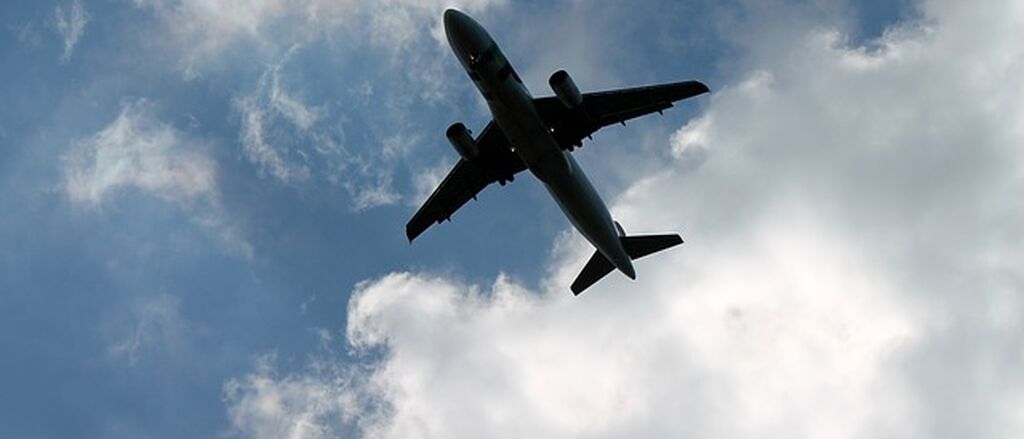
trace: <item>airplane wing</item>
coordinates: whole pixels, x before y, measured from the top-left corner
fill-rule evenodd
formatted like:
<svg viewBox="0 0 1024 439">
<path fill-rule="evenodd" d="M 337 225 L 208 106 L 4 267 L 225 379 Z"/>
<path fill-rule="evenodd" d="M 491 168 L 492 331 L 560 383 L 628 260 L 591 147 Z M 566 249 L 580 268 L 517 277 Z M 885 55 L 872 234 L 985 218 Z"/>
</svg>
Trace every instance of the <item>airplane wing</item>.
<svg viewBox="0 0 1024 439">
<path fill-rule="evenodd" d="M 508 181 L 512 181 L 516 174 L 526 169 L 525 163 L 511 150 L 508 139 L 498 126 L 492 121 L 484 129 L 476 141 L 480 150 L 479 157 L 471 161 L 460 159 L 459 161 L 406 225 L 406 233 L 410 242 L 432 225 L 447 220 L 462 206 L 471 199 L 475 199 L 477 194 L 491 183 L 498 182 L 503 185 Z"/>
<path fill-rule="evenodd" d="M 568 149 L 581 145 L 582 139 L 587 137 L 602 127 L 617 123 L 623 123 L 628 120 L 655 112 L 659 112 L 672 107 L 674 102 L 709 92 L 708 87 L 697 81 L 686 81 L 674 83 L 583 94 L 583 100 L 579 107 L 572 109 L 567 108 L 555 97 L 547 97 L 535 99 L 534 104 L 543 121 L 553 130 L 553 134 L 563 148 Z"/>
</svg>

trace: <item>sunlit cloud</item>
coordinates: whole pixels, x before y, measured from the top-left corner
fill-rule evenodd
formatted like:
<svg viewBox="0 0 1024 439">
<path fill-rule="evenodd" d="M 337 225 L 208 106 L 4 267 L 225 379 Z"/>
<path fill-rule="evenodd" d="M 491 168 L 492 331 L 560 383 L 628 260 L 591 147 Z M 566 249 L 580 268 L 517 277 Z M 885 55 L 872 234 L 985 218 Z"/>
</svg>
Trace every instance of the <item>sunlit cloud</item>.
<svg viewBox="0 0 1024 439">
<path fill-rule="evenodd" d="M 592 249 L 575 234 L 555 246 L 549 275 L 535 291 L 503 276 L 485 286 L 430 273 L 394 273 L 358 284 L 348 307 L 348 345 L 368 358 L 365 365 L 279 374 L 265 365 L 248 378 L 231 382 L 230 410 L 239 410 L 258 397 L 308 401 L 306 396 L 331 395 L 325 402 L 263 416 L 252 410 L 234 427 L 245 432 L 270 419 L 290 425 L 313 418 L 320 432 L 354 428 L 368 437 L 990 437 L 1011 438 L 1024 434 L 1020 416 L 1024 390 L 1024 328 L 1019 317 L 1024 289 L 1023 207 L 1016 200 L 1024 183 L 1024 81 L 1024 44 L 1015 36 L 1024 24 L 1024 11 L 1014 1 L 992 2 L 984 7 L 934 0 L 920 4 L 921 18 L 892 27 L 868 48 L 852 45 L 837 31 L 810 23 L 762 44 L 774 57 L 760 57 L 754 45 L 750 71 L 715 92 L 706 111 L 679 129 L 665 148 L 677 159 L 625 191 L 613 202 L 613 215 L 631 232 L 682 231 L 687 245 L 638 262 L 636 283 L 613 275 L 575 299 L 566 289 Z"/>
</svg>

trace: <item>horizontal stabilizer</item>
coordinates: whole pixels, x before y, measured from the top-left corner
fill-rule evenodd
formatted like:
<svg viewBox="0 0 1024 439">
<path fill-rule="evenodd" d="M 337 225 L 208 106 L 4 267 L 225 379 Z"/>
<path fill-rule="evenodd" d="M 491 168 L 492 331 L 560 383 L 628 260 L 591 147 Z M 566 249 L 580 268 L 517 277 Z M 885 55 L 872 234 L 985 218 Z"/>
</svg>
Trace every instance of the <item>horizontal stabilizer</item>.
<svg viewBox="0 0 1024 439">
<path fill-rule="evenodd" d="M 620 237 L 623 246 L 630 259 L 637 259 L 675 246 L 684 243 L 680 235 L 672 234 L 670 235 L 645 235 Z M 616 267 L 598 251 L 596 251 L 573 283 L 570 288 L 574 295 L 578 295 L 611 272 Z"/>
<path fill-rule="evenodd" d="M 683 243 L 682 238 L 676 234 L 668 235 L 642 235 L 622 237 L 620 238 L 624 248 L 629 257 L 634 260 L 675 246 Z"/>
<path fill-rule="evenodd" d="M 613 264 L 604 257 L 599 251 L 595 251 L 593 255 L 571 286 L 570 288 L 574 295 L 578 295 L 611 272 L 614 268 Z"/>
</svg>

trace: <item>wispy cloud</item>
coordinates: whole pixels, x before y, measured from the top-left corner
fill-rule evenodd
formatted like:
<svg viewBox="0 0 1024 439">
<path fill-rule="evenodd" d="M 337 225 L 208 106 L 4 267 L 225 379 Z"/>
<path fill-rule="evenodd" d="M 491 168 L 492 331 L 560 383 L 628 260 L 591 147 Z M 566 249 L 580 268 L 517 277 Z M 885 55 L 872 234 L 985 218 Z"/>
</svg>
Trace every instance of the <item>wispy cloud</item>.
<svg viewBox="0 0 1024 439">
<path fill-rule="evenodd" d="M 69 61 L 76 46 L 84 33 L 86 26 L 91 18 L 79 0 L 75 0 L 69 4 L 58 5 L 54 13 L 55 24 L 58 32 L 63 39 L 63 52 L 61 56 L 61 61 L 65 63 Z"/>
<path fill-rule="evenodd" d="M 394 191 L 393 187 L 392 177 L 388 174 L 378 174 L 375 180 L 363 180 L 357 183 L 353 182 L 344 185 L 353 199 L 353 210 L 360 211 L 376 207 L 390 205 L 398 203 L 402 197 Z"/>
<path fill-rule="evenodd" d="M 99 209 L 116 195 L 133 190 L 177 204 L 189 212 L 195 221 L 216 231 L 234 247 L 248 254 L 251 250 L 236 228 L 231 225 L 220 205 L 216 163 L 207 153 L 209 146 L 206 142 L 192 137 L 155 117 L 155 104 L 143 98 L 123 105 L 119 114 L 112 123 L 92 136 L 74 142 L 63 158 L 65 193 L 72 204 L 91 210 Z"/>
<path fill-rule="evenodd" d="M 685 229 L 686 246 L 639 262 L 636 283 L 614 275 L 576 299 L 565 290 L 592 249 L 576 235 L 554 253 L 550 278 L 533 292 L 502 276 L 491 286 L 470 285 L 442 276 L 400 272 L 359 284 L 348 308 L 348 342 L 358 351 L 371 352 L 368 368 L 318 368 L 281 377 L 266 369 L 231 385 L 230 411 L 258 407 L 250 402 L 282 393 L 301 410 L 245 411 L 234 427 L 249 432 L 266 422 L 294 426 L 313 418 L 320 433 L 355 428 L 370 437 L 850 437 L 1020 437 L 1024 432 L 1020 403 L 1024 400 L 1022 304 L 1024 245 L 1020 233 L 1024 212 L 1016 201 L 1024 184 L 1024 81 L 1024 44 L 1016 36 L 1024 21 L 1024 10 L 1009 0 L 982 7 L 954 2 L 925 2 L 920 19 L 889 30 L 870 49 L 848 45 L 840 33 L 809 23 L 783 22 L 791 30 L 752 49 L 749 74 L 715 92 L 705 113 L 679 130 L 667 147 L 678 159 L 626 191 L 614 204 L 613 214 L 631 232 Z"/>
<path fill-rule="evenodd" d="M 32 20 L 20 26 L 14 26 L 10 28 L 18 42 L 25 46 L 28 49 L 36 49 L 41 45 L 42 41 L 36 22 Z"/>
<path fill-rule="evenodd" d="M 214 197 L 216 192 L 216 163 L 202 151 L 207 147 L 200 141 L 189 138 L 169 124 L 158 121 L 153 115 L 154 103 L 141 99 L 124 104 L 116 119 L 109 125 L 89 138 L 76 142 L 65 158 L 65 191 L 73 203 L 93 208 L 98 207 L 118 189 L 136 188 L 161 198 L 178 202 L 185 202 L 204 197 Z"/>
<path fill-rule="evenodd" d="M 320 127 L 316 125 L 328 116 L 327 107 L 308 104 L 294 92 L 287 89 L 284 83 L 282 70 L 299 46 L 295 46 L 279 62 L 269 65 L 263 73 L 254 91 L 237 99 L 234 104 L 241 116 L 241 129 L 240 138 L 246 158 L 260 167 L 262 171 L 287 184 L 308 181 L 313 174 L 311 160 L 327 162 L 333 167 L 345 170 L 353 159 L 342 143 L 343 134 L 338 127 Z"/>
<path fill-rule="evenodd" d="M 441 30 L 441 13 L 446 6 L 459 6 L 471 11 L 485 9 L 502 1 L 478 0 L 455 2 L 431 1 L 339 2 L 319 0 L 235 2 L 200 0 L 136 0 L 136 6 L 153 12 L 163 24 L 155 28 L 153 39 L 181 63 L 179 67 L 189 80 L 210 72 L 235 68 L 239 59 L 261 72 L 255 86 L 238 93 L 232 101 L 239 116 L 239 139 L 244 157 L 267 176 L 288 185 L 328 183 L 348 193 L 353 211 L 397 203 L 409 196 L 394 186 L 405 182 L 393 176 L 419 137 L 408 134 L 407 120 L 415 119 L 409 108 L 419 102 L 437 100 L 448 83 L 442 80 L 443 64 L 435 54 L 444 40 Z M 334 83 L 324 86 L 335 93 L 327 94 L 302 79 L 322 77 L 303 71 L 311 54 L 326 60 L 316 67 L 337 69 L 337 83 L 357 80 L 345 77 L 355 69 L 346 61 L 365 51 L 368 59 L 384 61 L 370 69 L 380 69 L 380 75 L 367 75 L 374 81 L 385 75 L 394 85 L 374 96 L 374 101 L 361 107 L 362 112 L 381 115 L 370 120 L 363 114 L 356 115 L 357 108 Z M 348 137 L 346 131 L 360 132 L 360 136 Z M 352 90 L 353 99 L 366 99 Z"/>
<path fill-rule="evenodd" d="M 268 67 L 252 92 L 235 100 L 235 108 L 239 112 L 241 124 L 240 139 L 244 156 L 264 173 L 285 184 L 298 184 L 312 181 L 325 182 L 341 187 L 349 194 L 354 211 L 398 202 L 402 198 L 392 187 L 392 167 L 388 162 L 400 159 L 410 139 L 395 134 L 383 140 L 383 144 L 364 154 L 356 154 L 345 146 L 344 116 L 330 113 L 327 104 L 314 105 L 307 102 L 301 91 L 291 90 L 285 84 L 284 70 L 291 58 L 287 55 L 283 60 Z"/>
<path fill-rule="evenodd" d="M 489 0 L 470 0 L 461 2 L 396 0 L 372 2 L 317 0 L 266 0 L 244 1 L 192 0 L 134 0 L 135 6 L 153 10 L 165 24 L 164 30 L 170 37 L 171 49 L 180 55 L 182 69 L 188 78 L 197 77 L 208 63 L 216 60 L 223 51 L 231 49 L 237 44 L 251 43 L 255 47 L 273 52 L 286 50 L 294 45 L 353 31 L 359 36 L 370 35 L 369 42 L 385 47 L 400 48 L 432 28 L 435 35 L 439 35 L 440 12 L 446 6 L 462 6 L 475 11 L 501 1 Z"/>
<path fill-rule="evenodd" d="M 262 106 L 255 97 L 246 97 L 236 101 L 236 107 L 241 115 L 241 126 L 240 139 L 245 157 L 252 162 L 260 167 L 262 172 L 267 172 L 277 179 L 285 183 L 308 180 L 310 171 L 302 156 L 292 152 L 286 147 L 290 142 L 283 136 L 279 135 L 270 140 L 269 125 L 273 122 L 267 119 L 273 116 L 268 113 L 268 109 Z M 296 159 L 289 159 L 287 155 L 294 155 Z"/>
<path fill-rule="evenodd" d="M 115 341 L 108 346 L 107 351 L 113 358 L 125 361 L 129 367 L 135 367 L 147 354 L 165 354 L 179 353 L 186 348 L 194 331 L 191 323 L 187 322 L 180 314 L 179 303 L 176 297 L 164 294 L 147 297 L 136 303 L 124 327 L 110 329 L 122 332 Z"/>
</svg>

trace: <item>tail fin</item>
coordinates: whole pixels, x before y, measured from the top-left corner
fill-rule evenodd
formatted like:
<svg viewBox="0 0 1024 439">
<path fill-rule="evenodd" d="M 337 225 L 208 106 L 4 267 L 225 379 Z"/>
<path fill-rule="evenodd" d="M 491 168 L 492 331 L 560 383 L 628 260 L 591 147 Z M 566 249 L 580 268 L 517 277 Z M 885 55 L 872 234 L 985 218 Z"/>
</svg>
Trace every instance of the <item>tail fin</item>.
<svg viewBox="0 0 1024 439">
<path fill-rule="evenodd" d="M 650 235 L 624 236 L 620 238 L 624 248 L 629 257 L 634 260 L 675 246 L 683 243 L 682 238 L 676 234 L 668 235 Z M 599 251 L 595 251 L 581 272 L 574 281 L 570 288 L 574 295 L 578 295 L 611 272 L 614 268 L 613 264 L 604 257 Z"/>
</svg>

